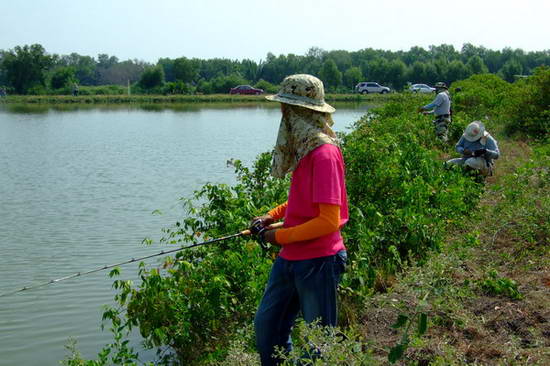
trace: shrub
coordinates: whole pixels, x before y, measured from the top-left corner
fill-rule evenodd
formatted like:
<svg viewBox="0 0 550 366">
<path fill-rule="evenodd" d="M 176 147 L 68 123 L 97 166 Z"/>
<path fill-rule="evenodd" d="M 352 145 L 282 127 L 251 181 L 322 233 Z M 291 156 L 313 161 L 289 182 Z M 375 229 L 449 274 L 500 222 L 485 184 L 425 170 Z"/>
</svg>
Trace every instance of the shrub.
<svg viewBox="0 0 550 366">
<path fill-rule="evenodd" d="M 75 74 L 75 69 L 72 67 L 61 67 L 56 70 L 53 74 L 50 82 L 52 89 L 59 89 L 64 88 L 68 86 L 71 86 L 78 81 L 77 80 Z"/>
<path fill-rule="evenodd" d="M 466 112 L 472 115 L 476 119 L 480 119 L 495 109 L 500 107 L 503 99 L 510 90 L 515 87 L 493 74 L 479 74 L 474 75 L 467 79 L 453 83 L 451 89 L 460 88 L 460 92 L 453 94 L 452 98 L 453 108 L 454 112 Z"/>
<path fill-rule="evenodd" d="M 187 84 L 182 81 L 178 81 L 174 82 L 169 82 L 164 85 L 162 89 L 162 93 L 165 94 L 192 94 L 195 92 L 196 88 L 189 84 Z"/>
<path fill-rule="evenodd" d="M 142 74 L 138 83 L 138 86 L 145 90 L 149 90 L 160 87 L 164 84 L 164 73 L 163 69 L 160 65 L 158 66 L 149 68 L 145 70 Z"/>
<path fill-rule="evenodd" d="M 509 98 L 509 102 L 505 107 L 505 114 L 508 119 L 506 125 L 506 129 L 509 134 L 519 133 L 524 135 L 533 137 L 540 140 L 547 139 L 550 132 L 550 67 L 540 67 L 535 70 L 533 75 L 526 79 L 517 82 L 517 87 L 514 88 Z"/>
<path fill-rule="evenodd" d="M 278 91 L 278 86 L 277 86 L 266 81 L 262 79 L 261 79 L 253 86 L 256 88 L 263 89 L 266 93 L 273 94 L 277 93 Z"/>
<path fill-rule="evenodd" d="M 236 86 L 245 84 L 249 84 L 249 81 L 244 78 L 238 74 L 235 73 L 227 76 L 219 76 L 211 80 L 210 85 L 210 89 L 212 93 L 229 93 L 230 89 Z"/>
</svg>

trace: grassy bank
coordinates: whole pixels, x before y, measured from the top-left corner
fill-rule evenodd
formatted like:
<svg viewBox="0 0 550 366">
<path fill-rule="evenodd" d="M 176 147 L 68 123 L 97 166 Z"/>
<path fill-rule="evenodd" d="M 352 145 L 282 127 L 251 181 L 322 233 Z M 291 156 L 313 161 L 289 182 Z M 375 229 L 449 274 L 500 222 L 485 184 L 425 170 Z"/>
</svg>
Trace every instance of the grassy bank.
<svg viewBox="0 0 550 366">
<path fill-rule="evenodd" d="M 497 161 L 496 174 L 485 181 L 457 167 L 445 167 L 444 160 L 456 156 L 453 145 L 443 145 L 436 139 L 431 119 L 415 112 L 420 100 L 416 96 L 394 95 L 385 105 L 357 122 L 353 131 L 342 138 L 351 219 L 343 230 L 350 261 L 341 284 L 340 333 L 329 333 L 305 327 L 295 333 L 296 353 L 287 356 L 289 364 L 303 353 L 322 348 L 324 358 L 315 365 L 384 365 L 391 361 L 406 365 L 546 365 L 550 345 L 549 278 L 550 197 L 550 150 L 548 140 L 547 101 L 538 97 L 550 84 L 550 71 L 543 71 L 531 80 L 515 85 L 494 83 L 489 75 L 468 80 L 466 91 L 455 99 L 455 113 L 448 137 L 457 142 L 465 126 L 474 119 L 483 121 L 502 146 L 502 157 Z M 245 239 L 179 253 L 175 258 L 167 258 L 163 266 L 149 270 L 140 269 L 141 285 L 116 280 L 118 308 L 109 309 L 103 317 L 113 323 L 114 341 L 103 350 L 98 361 L 85 361 L 73 356 L 66 363 L 73 365 L 137 364 L 139 356 L 122 342 L 132 329 L 138 327 L 146 345 L 160 350 L 158 364 L 235 365 L 258 365 L 251 325 L 272 261 L 253 240 Z M 238 231 L 247 225 L 249 218 L 263 213 L 286 199 L 288 181 L 269 177 L 270 154 L 262 154 L 251 168 L 233 160 L 237 181 L 235 186 L 208 184 L 183 203 L 185 219 L 166 229 L 163 243 L 174 244 L 194 242 Z M 520 110 L 527 98 L 530 103 L 528 119 Z M 519 129 L 522 134 L 509 134 Z"/>
<path fill-rule="evenodd" d="M 0 102 L 14 104 L 149 104 L 153 103 L 157 104 L 184 103 L 219 103 L 266 102 L 265 96 L 217 94 L 210 95 L 94 95 L 72 96 L 41 95 L 33 96 L 10 96 L 0 99 Z M 326 96 L 326 100 L 330 102 L 357 102 L 385 100 L 390 100 L 395 97 L 395 94 L 382 95 L 338 94 L 331 94 Z"/>
</svg>

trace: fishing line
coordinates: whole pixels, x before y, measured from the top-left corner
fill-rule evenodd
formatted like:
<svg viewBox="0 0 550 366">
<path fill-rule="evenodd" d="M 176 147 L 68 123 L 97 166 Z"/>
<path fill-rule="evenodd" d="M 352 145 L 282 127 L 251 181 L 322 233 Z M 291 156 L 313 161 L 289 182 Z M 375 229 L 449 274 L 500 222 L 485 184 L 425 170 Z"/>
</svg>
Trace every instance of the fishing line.
<svg viewBox="0 0 550 366">
<path fill-rule="evenodd" d="M 79 272 L 63 277 L 55 279 L 32 286 L 25 287 L 12 291 L 0 294 L 0 297 L 4 297 L 25 291 L 42 287 L 59 282 L 97 272 L 118 266 L 140 261 L 158 256 L 172 253 L 195 247 L 218 242 L 242 236 L 250 235 L 251 231 L 247 229 L 237 233 L 218 238 L 213 239 L 206 241 L 175 249 L 162 251 L 158 253 L 138 258 L 134 258 L 121 262 L 104 266 L 84 272 Z M 282 224 L 269 225 L 269 229 L 274 229 L 282 226 Z"/>
</svg>

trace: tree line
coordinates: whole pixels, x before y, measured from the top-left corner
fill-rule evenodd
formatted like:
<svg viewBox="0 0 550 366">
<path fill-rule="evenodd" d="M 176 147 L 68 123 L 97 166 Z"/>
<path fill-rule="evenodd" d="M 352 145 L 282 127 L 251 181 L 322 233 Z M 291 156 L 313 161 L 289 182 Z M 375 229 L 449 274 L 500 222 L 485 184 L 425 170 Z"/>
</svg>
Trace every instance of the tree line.
<svg viewBox="0 0 550 366">
<path fill-rule="evenodd" d="M 491 73 L 496 74 L 506 81 L 513 82 L 518 76 L 531 74 L 533 69 L 542 65 L 550 65 L 550 50 L 527 52 L 520 49 L 505 48 L 501 50 L 493 50 L 467 43 L 458 51 L 454 46 L 445 44 L 424 48 L 415 46 L 407 51 L 392 51 L 368 48 L 355 51 L 338 50 L 328 51 L 315 47 L 310 48 L 304 55 L 289 54 L 277 56 L 269 52 L 264 60 L 257 62 L 249 59 L 233 60 L 224 58 L 204 59 L 182 57 L 176 58 L 160 58 L 156 64 L 148 63 L 137 59 L 121 61 L 115 56 L 100 53 L 97 58 L 72 53 L 68 55 L 48 54 L 41 44 L 17 46 L 13 49 L 0 51 L 0 85 L 15 94 L 69 94 L 74 85 L 80 85 L 82 93 L 109 94 L 122 94 L 130 84 L 133 93 L 191 94 L 227 93 L 231 87 L 242 84 L 249 84 L 274 93 L 284 76 L 297 73 L 308 73 L 320 77 L 329 92 L 342 93 L 351 92 L 357 83 L 363 81 L 375 81 L 400 91 L 409 83 L 420 83 L 433 84 L 438 81 L 450 83 L 476 74 Z"/>
</svg>

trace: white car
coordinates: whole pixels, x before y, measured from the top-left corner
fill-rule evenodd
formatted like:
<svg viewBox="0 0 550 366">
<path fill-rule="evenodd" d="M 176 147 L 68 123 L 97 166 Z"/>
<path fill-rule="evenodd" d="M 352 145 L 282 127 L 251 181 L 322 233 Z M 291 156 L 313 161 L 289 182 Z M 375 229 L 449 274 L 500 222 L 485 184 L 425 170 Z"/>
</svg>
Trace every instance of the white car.
<svg viewBox="0 0 550 366">
<path fill-rule="evenodd" d="M 383 86 L 382 86 L 375 82 L 361 82 L 355 86 L 355 91 L 362 94 L 375 93 L 385 94 L 390 92 L 390 88 Z"/>
<path fill-rule="evenodd" d="M 413 92 L 416 93 L 434 93 L 436 89 L 425 84 L 412 84 L 409 89 Z"/>
</svg>

